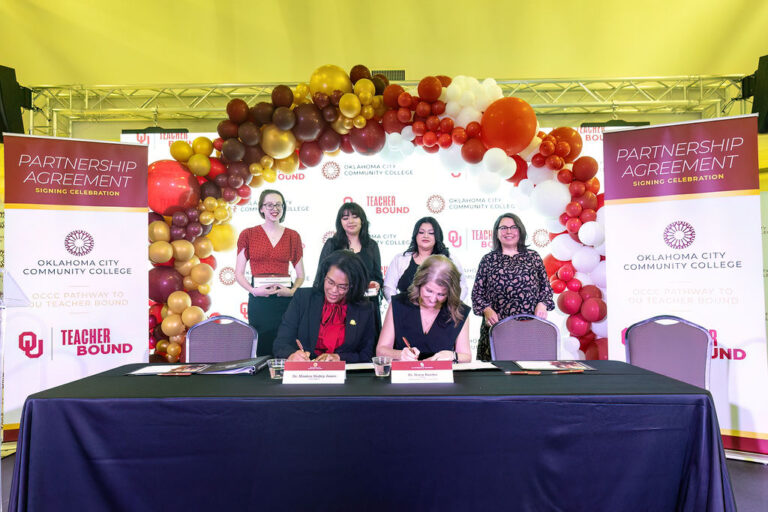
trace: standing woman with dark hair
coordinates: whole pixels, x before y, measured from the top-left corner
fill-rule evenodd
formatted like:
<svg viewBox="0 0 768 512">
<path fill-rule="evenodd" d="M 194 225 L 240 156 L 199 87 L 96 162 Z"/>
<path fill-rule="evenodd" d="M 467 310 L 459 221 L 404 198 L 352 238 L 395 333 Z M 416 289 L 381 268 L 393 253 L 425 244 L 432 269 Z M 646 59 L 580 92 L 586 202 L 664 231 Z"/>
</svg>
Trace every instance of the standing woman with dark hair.
<svg viewBox="0 0 768 512">
<path fill-rule="evenodd" d="M 287 308 L 294 293 L 304 281 L 303 251 L 301 239 L 297 232 L 281 225 L 285 217 L 286 204 L 283 195 L 278 190 L 264 189 L 260 195 L 258 205 L 260 216 L 266 220 L 263 224 L 243 230 L 238 238 L 235 275 L 237 283 L 249 292 L 248 311 L 248 322 L 258 331 L 258 340 L 257 349 L 258 355 L 273 354 L 273 342 L 283 314 Z M 286 284 L 280 284 L 275 282 L 259 284 L 258 281 L 264 278 L 283 278 Z M 284 285 L 290 283 L 289 263 L 293 265 L 297 277 L 290 287 Z M 249 283 L 245 276 L 245 268 L 249 261 L 253 280 Z"/>
<path fill-rule="evenodd" d="M 456 259 L 450 257 L 449 249 L 443 244 L 443 232 L 437 220 L 432 217 L 423 217 L 416 222 L 414 226 L 410 245 L 406 251 L 395 256 L 388 267 L 384 281 L 383 290 L 384 297 L 388 302 L 395 294 L 406 292 L 412 282 L 418 267 L 429 255 L 440 254 L 450 258 L 460 274 L 461 300 L 465 298 L 468 292 L 467 285 L 462 266 Z"/>
<path fill-rule="evenodd" d="M 383 282 L 383 278 L 381 270 L 381 258 L 378 245 L 369 235 L 368 231 L 369 225 L 366 214 L 359 204 L 352 202 L 342 204 L 338 211 L 335 224 L 336 230 L 334 235 L 326 241 L 322 249 L 319 261 L 320 263 L 333 251 L 344 249 L 348 249 L 357 254 L 363 263 L 367 272 L 369 281 L 367 294 L 374 305 L 377 336 L 381 327 L 379 295 Z"/>
<path fill-rule="evenodd" d="M 526 230 L 519 217 L 511 213 L 504 213 L 496 221 L 493 228 L 493 250 L 481 258 L 472 292 L 473 313 L 485 317 L 481 327 L 477 350 L 477 360 L 491 360 L 489 336 L 490 327 L 505 318 L 519 314 L 528 314 L 546 318 L 548 310 L 554 310 L 553 294 L 542 259 L 537 253 L 526 246 Z"/>
</svg>

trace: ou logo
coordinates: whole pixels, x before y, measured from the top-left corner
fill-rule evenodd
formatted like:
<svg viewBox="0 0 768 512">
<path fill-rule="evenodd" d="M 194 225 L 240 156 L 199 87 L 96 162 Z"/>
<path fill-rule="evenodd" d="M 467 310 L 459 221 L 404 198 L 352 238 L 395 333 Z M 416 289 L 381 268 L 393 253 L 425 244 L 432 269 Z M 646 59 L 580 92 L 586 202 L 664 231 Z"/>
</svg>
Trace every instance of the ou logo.
<svg viewBox="0 0 768 512">
<path fill-rule="evenodd" d="M 43 352 L 43 339 L 38 339 L 35 333 L 27 331 L 21 333 L 18 338 L 18 345 L 28 358 L 39 358 Z"/>
</svg>

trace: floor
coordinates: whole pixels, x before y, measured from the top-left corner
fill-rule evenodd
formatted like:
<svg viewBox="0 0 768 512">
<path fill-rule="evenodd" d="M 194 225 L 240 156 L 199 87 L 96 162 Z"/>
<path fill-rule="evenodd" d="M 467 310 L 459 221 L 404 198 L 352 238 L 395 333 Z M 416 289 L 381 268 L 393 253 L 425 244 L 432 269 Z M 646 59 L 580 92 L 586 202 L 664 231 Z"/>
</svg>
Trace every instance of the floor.
<svg viewBox="0 0 768 512">
<path fill-rule="evenodd" d="M 727 463 L 739 512 L 765 512 L 768 508 L 768 465 L 734 460 L 728 460 Z M 8 502 L 15 455 L 10 455 L 2 459 L 2 511 L 8 511 Z"/>
</svg>

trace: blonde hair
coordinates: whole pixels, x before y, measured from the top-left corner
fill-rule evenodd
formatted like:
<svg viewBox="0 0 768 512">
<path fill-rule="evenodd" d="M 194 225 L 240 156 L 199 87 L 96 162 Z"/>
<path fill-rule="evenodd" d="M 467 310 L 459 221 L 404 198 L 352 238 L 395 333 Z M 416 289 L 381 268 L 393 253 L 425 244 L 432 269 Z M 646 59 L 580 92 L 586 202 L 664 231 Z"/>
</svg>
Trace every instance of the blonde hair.
<svg viewBox="0 0 768 512">
<path fill-rule="evenodd" d="M 460 275 L 456 267 L 450 259 L 443 255 L 431 255 L 424 260 L 417 270 L 412 283 L 408 289 L 408 296 L 410 301 L 415 304 L 419 304 L 420 291 L 421 287 L 430 282 L 447 289 L 445 304 L 454 325 L 458 326 L 464 318 L 462 311 Z"/>
</svg>

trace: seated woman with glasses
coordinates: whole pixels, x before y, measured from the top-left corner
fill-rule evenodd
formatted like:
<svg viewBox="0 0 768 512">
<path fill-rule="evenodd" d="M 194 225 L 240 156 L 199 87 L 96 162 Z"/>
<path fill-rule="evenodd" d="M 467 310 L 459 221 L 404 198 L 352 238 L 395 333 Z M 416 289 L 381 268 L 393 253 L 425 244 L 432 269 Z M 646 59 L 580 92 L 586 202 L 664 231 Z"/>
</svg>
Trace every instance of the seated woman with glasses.
<svg viewBox="0 0 768 512">
<path fill-rule="evenodd" d="M 481 326 L 477 352 L 477 360 L 491 360 L 489 335 L 490 327 L 507 317 L 519 314 L 528 314 L 546 318 L 548 310 L 554 310 L 553 294 L 542 259 L 537 253 L 526 246 L 526 230 L 519 217 L 511 213 L 504 213 L 496 221 L 493 227 L 493 250 L 484 256 L 479 264 L 471 296 L 474 313 L 485 317 Z"/>
<path fill-rule="evenodd" d="M 373 354 L 375 344 L 374 315 L 372 305 L 364 295 L 368 284 L 367 273 L 360 258 L 351 251 L 343 250 L 333 252 L 321 262 L 313 287 L 297 290 L 282 320 L 274 344 L 274 356 L 299 361 L 317 360 L 324 361 L 369 362 Z M 298 339 L 304 350 L 299 349 Z"/>
<path fill-rule="evenodd" d="M 393 296 L 382 327 L 376 350 L 377 356 L 387 356 L 401 360 L 450 360 L 454 362 L 469 362 L 471 358 L 467 319 L 470 308 L 460 300 L 460 275 L 456 267 L 450 259 L 442 255 L 433 255 L 426 258 L 418 268 L 407 292 Z"/>
<path fill-rule="evenodd" d="M 435 254 L 441 254 L 448 257 L 452 260 L 460 274 L 461 300 L 465 298 L 468 292 L 467 285 L 463 270 L 460 264 L 455 258 L 451 258 L 449 252 L 443 241 L 443 232 L 437 220 L 432 217 L 423 217 L 417 221 L 414 226 L 410 245 L 406 251 L 395 256 L 388 267 L 383 286 L 383 295 L 388 302 L 393 295 L 407 291 L 418 267 L 428 256 Z"/>
<path fill-rule="evenodd" d="M 249 292 L 248 311 L 248 322 L 258 331 L 258 355 L 272 354 L 272 346 L 280 321 L 295 291 L 299 289 L 304 280 L 303 252 L 301 238 L 297 232 L 281 225 L 285 217 L 285 199 L 278 190 L 264 189 L 259 198 L 258 205 L 260 216 L 266 220 L 263 224 L 243 230 L 238 238 L 235 275 L 236 281 Z M 290 282 L 289 263 L 294 267 L 296 278 L 290 287 L 278 281 Z M 252 278 L 250 283 L 246 278 L 245 270 L 249 261 Z"/>
</svg>

